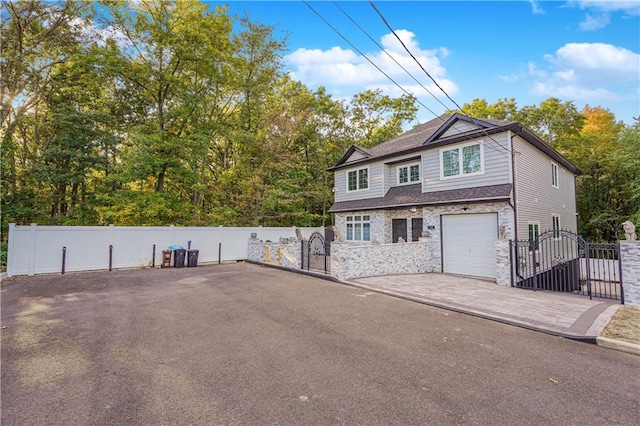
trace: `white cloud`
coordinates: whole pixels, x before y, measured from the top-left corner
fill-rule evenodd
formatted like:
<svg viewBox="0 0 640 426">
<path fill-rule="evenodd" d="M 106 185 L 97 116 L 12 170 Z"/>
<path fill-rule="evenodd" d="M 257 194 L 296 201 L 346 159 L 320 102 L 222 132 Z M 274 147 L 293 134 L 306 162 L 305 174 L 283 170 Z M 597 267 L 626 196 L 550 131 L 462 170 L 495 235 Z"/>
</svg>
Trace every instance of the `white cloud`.
<svg viewBox="0 0 640 426">
<path fill-rule="evenodd" d="M 579 100 L 595 101 L 609 99 L 624 99 L 630 96 L 636 96 L 630 88 L 637 87 L 640 80 L 640 55 L 630 50 L 603 43 L 570 43 L 563 46 L 554 53 L 543 56 L 548 65 L 547 70 L 541 70 L 533 63 L 529 63 L 529 75 L 533 78 L 534 82 L 531 90 L 532 94 L 540 96 L 551 96 Z"/>
<path fill-rule="evenodd" d="M 542 97 L 546 97 L 549 96 L 564 99 L 589 101 L 592 100 L 620 100 L 620 95 L 603 88 L 591 88 L 593 89 L 573 85 L 557 84 L 552 81 L 548 82 L 536 82 L 531 89 L 531 94 Z"/>
<path fill-rule="evenodd" d="M 610 12 L 615 11 L 619 11 L 629 15 L 640 15 L 640 2 L 636 1 L 595 0 L 584 0 L 582 1 L 571 1 L 570 4 L 577 4 L 582 9 L 592 9 L 598 11 Z"/>
<path fill-rule="evenodd" d="M 530 0 L 529 2 L 532 8 L 532 13 L 535 14 L 545 14 L 544 10 L 543 10 L 538 1 L 534 0 Z"/>
<path fill-rule="evenodd" d="M 351 50 L 333 47 L 327 50 L 300 48 L 284 58 L 290 66 L 292 78 L 312 87 L 323 86 L 331 93 L 357 93 L 367 89 L 380 89 L 389 96 L 399 96 L 405 93 L 369 62 L 366 58 Z M 401 65 L 434 94 L 444 97 L 431 80 L 411 57 L 393 34 L 389 33 L 381 37 L 380 43 L 386 51 L 366 52 L 366 56 L 391 78 L 408 91 L 418 96 L 429 96 L 397 63 Z M 447 77 L 447 73 L 440 60 L 452 54 L 449 50 L 443 47 L 430 50 L 423 50 L 414 34 L 410 30 L 396 30 L 397 35 L 417 59 L 425 70 L 451 95 L 457 93 L 458 89 L 457 85 Z"/>
<path fill-rule="evenodd" d="M 623 13 L 628 16 L 635 16 L 640 15 L 640 2 L 636 1 L 595 0 L 578 1 L 572 0 L 567 4 L 590 12 L 585 15 L 585 19 L 579 25 L 580 29 L 587 31 L 592 31 L 606 27 L 611 21 L 611 14 L 617 12 Z"/>
<path fill-rule="evenodd" d="M 602 14 L 594 16 L 589 14 L 587 14 L 584 21 L 579 24 L 580 29 L 586 31 L 590 31 L 606 27 L 610 22 L 610 14 Z"/>
</svg>

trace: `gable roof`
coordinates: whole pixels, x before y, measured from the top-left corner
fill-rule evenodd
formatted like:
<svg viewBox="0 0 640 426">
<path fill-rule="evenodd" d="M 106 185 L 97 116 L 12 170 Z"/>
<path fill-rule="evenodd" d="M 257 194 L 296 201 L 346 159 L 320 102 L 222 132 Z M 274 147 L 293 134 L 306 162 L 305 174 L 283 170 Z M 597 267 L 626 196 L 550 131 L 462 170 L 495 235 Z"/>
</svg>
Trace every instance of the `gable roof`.
<svg viewBox="0 0 640 426">
<path fill-rule="evenodd" d="M 518 122 L 488 119 L 479 119 L 466 116 L 458 113 L 444 114 L 425 123 L 419 125 L 395 138 L 371 148 L 366 149 L 353 145 L 334 167 L 328 168 L 328 172 L 356 165 L 364 164 L 383 159 L 455 143 L 480 137 L 484 135 L 488 136 L 510 130 L 527 141 L 573 173 L 580 174 L 580 170 L 540 138 L 532 131 Z M 347 160 L 356 149 L 361 150 L 365 158 L 350 162 Z M 449 130 L 454 130 L 457 123 L 465 123 L 474 126 L 469 130 L 463 129 L 447 134 Z"/>
</svg>

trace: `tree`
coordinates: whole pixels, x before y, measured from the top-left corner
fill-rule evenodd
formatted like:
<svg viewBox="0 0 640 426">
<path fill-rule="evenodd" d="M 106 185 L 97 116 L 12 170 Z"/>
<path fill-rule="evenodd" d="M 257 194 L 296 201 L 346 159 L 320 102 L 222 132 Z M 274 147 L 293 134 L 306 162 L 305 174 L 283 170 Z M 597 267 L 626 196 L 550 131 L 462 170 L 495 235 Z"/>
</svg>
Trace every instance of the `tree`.
<svg viewBox="0 0 640 426">
<path fill-rule="evenodd" d="M 527 106 L 523 107 L 518 115 L 521 122 L 529 127 L 533 130 L 549 144 L 561 153 L 565 153 L 568 147 L 573 143 L 575 138 L 580 134 L 585 118 L 577 109 L 571 101 L 562 102 L 556 98 L 549 98 L 536 106 Z"/>
<path fill-rule="evenodd" d="M 353 96 L 349 106 L 349 121 L 351 129 L 351 138 L 359 145 L 365 147 L 372 147 L 390 139 L 402 133 L 403 125 L 415 119 L 418 108 L 415 104 L 415 99 L 407 95 L 403 95 L 399 98 L 394 99 L 386 95 L 382 95 L 382 90 L 366 90 Z"/>
<path fill-rule="evenodd" d="M 3 131 L 0 154 L 3 164 L 1 177 L 2 183 L 3 205 L 34 199 L 33 187 L 29 181 L 29 171 L 41 150 L 38 132 L 40 118 L 47 114 L 43 101 L 55 88 L 56 68 L 70 60 L 78 51 L 79 44 L 87 40 L 82 25 L 92 12 L 91 3 L 80 1 L 48 2 L 35 0 L 14 2 L 1 0 L 2 18 L 0 25 L 0 76 L 0 127 Z M 11 209 L 19 218 L 32 219 L 36 217 L 30 209 Z"/>
<path fill-rule="evenodd" d="M 568 149 L 567 155 L 583 172 L 577 179 L 577 198 L 579 217 L 579 231 L 586 239 L 596 241 L 614 241 L 622 236 L 621 224 L 626 220 L 640 220 L 640 161 L 636 152 L 640 144 L 640 128 L 627 126 L 615 120 L 615 116 L 607 110 L 598 107 L 594 108 L 586 106 L 583 112 L 586 120 L 580 136 Z"/>
<path fill-rule="evenodd" d="M 520 121 L 520 115 L 515 98 L 505 99 L 498 99 L 494 104 L 490 104 L 484 99 L 475 98 L 470 104 L 464 104 L 462 107 L 462 111 L 456 111 L 472 117 L 479 118 L 488 118 L 497 120 L 514 121 Z M 449 114 L 455 111 L 453 110 L 448 111 Z"/>
</svg>

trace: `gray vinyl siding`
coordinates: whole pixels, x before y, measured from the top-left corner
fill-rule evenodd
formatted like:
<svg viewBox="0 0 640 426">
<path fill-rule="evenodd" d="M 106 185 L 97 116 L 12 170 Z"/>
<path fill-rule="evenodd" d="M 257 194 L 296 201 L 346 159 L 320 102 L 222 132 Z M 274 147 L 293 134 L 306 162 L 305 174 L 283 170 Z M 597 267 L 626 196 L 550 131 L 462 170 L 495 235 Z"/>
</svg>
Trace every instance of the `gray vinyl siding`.
<svg viewBox="0 0 640 426">
<path fill-rule="evenodd" d="M 509 144 L 508 132 L 492 136 L 493 140 L 488 137 L 475 140 L 483 143 L 484 163 L 484 173 L 445 179 L 441 179 L 440 150 L 453 148 L 457 146 L 465 145 L 474 141 L 465 141 L 464 143 L 448 145 L 444 147 L 429 150 L 422 154 L 423 193 L 446 190 L 510 183 L 512 179 L 510 171 L 510 155 L 507 151 Z"/>
<path fill-rule="evenodd" d="M 402 166 L 406 166 L 415 164 L 420 163 L 420 168 L 422 168 L 421 160 L 411 160 L 413 161 L 404 162 L 386 166 L 385 187 L 386 185 L 387 189 L 392 186 L 397 186 L 399 185 L 397 172 L 397 168 Z M 422 180 L 422 170 L 420 170 L 421 178 Z M 419 183 L 417 182 L 410 182 L 413 183 Z M 388 178 L 388 183 L 386 181 Z"/>
<path fill-rule="evenodd" d="M 528 239 L 528 223 L 539 223 L 540 233 L 552 229 L 552 215 L 558 215 L 560 219 L 560 228 L 577 232 L 577 223 L 575 197 L 575 175 L 558 164 L 558 189 L 552 186 L 551 158 L 517 136 L 514 140 L 514 148 L 517 153 L 515 157 L 515 181 L 518 239 Z"/>
<path fill-rule="evenodd" d="M 352 153 L 352 154 L 348 159 L 346 162 L 346 163 L 350 162 L 355 161 L 366 158 L 361 152 L 356 151 Z"/>
<path fill-rule="evenodd" d="M 384 172 L 383 174 L 384 165 L 381 161 L 361 166 L 339 170 L 335 172 L 335 201 L 337 202 L 380 197 L 384 196 Z M 347 176 L 349 171 L 357 170 L 362 168 L 368 168 L 369 184 L 369 189 L 354 191 L 347 192 Z"/>
<path fill-rule="evenodd" d="M 478 130 L 477 126 L 471 123 L 466 122 L 458 121 L 440 137 L 445 137 L 452 136 L 469 131 Z"/>
</svg>

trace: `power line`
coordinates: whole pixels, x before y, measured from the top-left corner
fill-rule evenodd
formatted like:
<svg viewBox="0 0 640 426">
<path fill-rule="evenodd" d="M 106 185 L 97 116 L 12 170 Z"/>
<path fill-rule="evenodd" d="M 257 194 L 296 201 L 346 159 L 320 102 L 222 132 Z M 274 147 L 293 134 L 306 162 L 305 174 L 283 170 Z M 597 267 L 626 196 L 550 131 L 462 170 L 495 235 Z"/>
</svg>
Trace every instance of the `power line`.
<svg viewBox="0 0 640 426">
<path fill-rule="evenodd" d="M 458 107 L 461 111 L 462 109 L 448 94 L 430 74 L 407 47 L 402 40 L 393 29 L 390 25 L 386 19 L 372 1 L 370 0 L 369 3 L 378 14 L 387 27 L 401 44 L 407 53 L 408 53 L 424 72 L 442 92 L 446 97 Z"/>
<path fill-rule="evenodd" d="M 364 29 L 342 8 L 334 1 L 332 3 L 355 25 L 374 43 L 391 59 L 401 68 L 419 85 L 430 95 L 436 99 L 445 109 L 448 109 L 447 105 L 446 105 L 438 98 L 414 76 L 401 64 L 382 46 Z"/>
<path fill-rule="evenodd" d="M 447 122 L 442 117 L 442 115 L 436 113 L 428 107 L 412 94 L 405 89 L 378 66 L 364 53 L 357 47 L 338 30 L 306 1 L 302 2 L 312 11 L 328 26 L 355 50 L 389 80 L 392 82 L 412 99 L 431 113 L 436 117 L 440 117 L 443 122 Z M 455 102 L 422 66 L 412 53 L 408 49 L 389 25 L 384 17 L 375 7 L 372 2 L 371 3 L 395 37 L 399 39 L 405 49 L 418 64 L 423 71 L 427 74 L 441 91 L 464 113 L 463 109 Z M 484 134 L 496 143 L 503 150 L 507 152 L 512 152 L 508 149 L 497 141 L 490 135 L 486 131 L 474 118 L 465 114 Z M 492 146 L 488 147 L 506 156 L 504 152 Z M 428 93 L 437 100 L 447 109 L 446 105 L 442 104 L 432 93 L 427 90 Z M 399 63 L 398 65 L 404 69 Z M 359 28 L 361 27 L 356 24 Z M 355 23 L 354 20 L 350 18 Z M 409 73 L 414 78 L 413 76 Z"/>
<path fill-rule="evenodd" d="M 469 117 L 476 126 L 483 131 L 483 133 L 497 144 L 501 148 L 508 153 L 511 153 L 511 150 L 505 147 L 496 140 L 478 123 L 477 123 L 475 118 L 468 115 L 460 105 L 446 92 L 423 66 L 408 48 L 394 30 L 380 11 L 371 0 L 369 0 L 369 3 L 379 16 L 387 27 L 401 44 L 405 50 L 419 66 L 423 71 L 434 83 L 442 92 L 465 116 Z"/>
<path fill-rule="evenodd" d="M 318 12 L 306 1 L 302 2 L 308 7 L 327 25 L 372 65 L 388 79 L 392 82 L 412 99 L 437 117 L 439 115 L 433 111 L 412 94 L 405 89 L 379 67 L 364 53 L 359 49 L 350 41 Z"/>
</svg>

